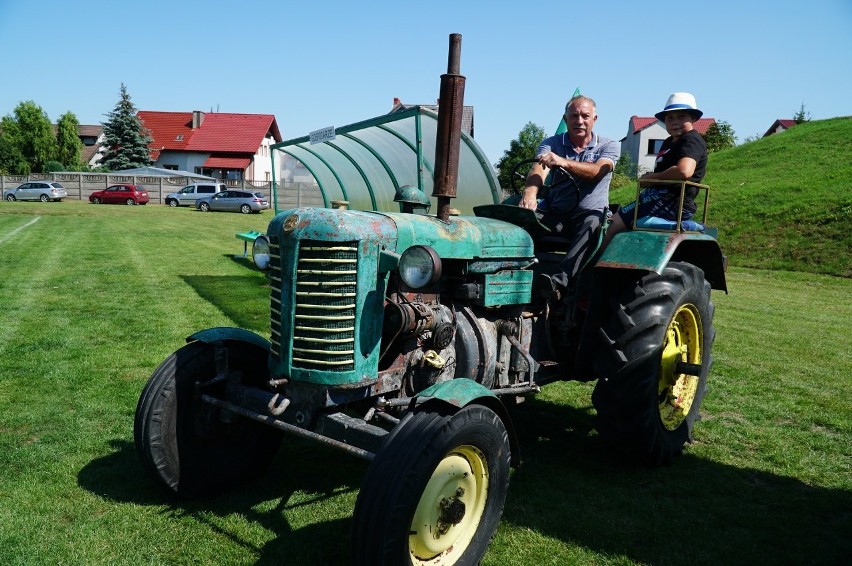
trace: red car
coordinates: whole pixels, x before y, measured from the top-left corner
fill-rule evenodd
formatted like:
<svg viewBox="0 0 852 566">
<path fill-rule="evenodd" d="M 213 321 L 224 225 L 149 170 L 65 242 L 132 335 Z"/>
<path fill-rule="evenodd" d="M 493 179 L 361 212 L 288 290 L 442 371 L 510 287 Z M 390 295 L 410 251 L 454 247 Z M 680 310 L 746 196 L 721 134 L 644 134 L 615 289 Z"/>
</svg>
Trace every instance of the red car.
<svg viewBox="0 0 852 566">
<path fill-rule="evenodd" d="M 104 190 L 92 192 L 89 196 L 89 201 L 95 204 L 107 203 L 116 204 L 137 205 L 135 204 L 146 205 L 149 201 L 149 197 L 147 192 L 142 186 L 129 184 L 119 184 L 108 187 Z"/>
</svg>

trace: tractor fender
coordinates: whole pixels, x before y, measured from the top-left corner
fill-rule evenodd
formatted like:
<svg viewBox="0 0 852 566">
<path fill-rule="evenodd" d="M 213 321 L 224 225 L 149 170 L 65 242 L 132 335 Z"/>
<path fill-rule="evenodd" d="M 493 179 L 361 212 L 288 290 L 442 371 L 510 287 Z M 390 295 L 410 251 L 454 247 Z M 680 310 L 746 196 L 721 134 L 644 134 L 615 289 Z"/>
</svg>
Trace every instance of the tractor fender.
<svg viewBox="0 0 852 566">
<path fill-rule="evenodd" d="M 246 342 L 254 345 L 268 352 L 270 349 L 270 345 L 269 341 L 254 333 L 244 329 L 231 327 L 215 327 L 199 331 L 190 336 L 185 340 L 188 342 L 199 341 L 205 343 L 211 343 L 228 340 Z"/>
<path fill-rule="evenodd" d="M 425 389 L 413 397 L 411 406 L 420 409 L 426 408 L 440 404 L 458 410 L 470 405 L 478 404 L 487 407 L 496 413 L 503 423 L 508 435 L 511 451 L 510 463 L 514 467 L 520 466 L 520 458 L 519 445 L 513 423 L 504 404 L 495 394 L 482 385 L 470 379 L 460 378 L 437 383 Z"/>
<path fill-rule="evenodd" d="M 634 230 L 628 230 L 615 235 L 596 264 L 596 268 L 604 268 L 662 273 L 670 261 L 682 261 L 690 263 L 702 269 L 707 280 L 713 289 L 727 291 L 725 275 L 726 262 L 716 239 L 711 235 L 691 232 L 687 233 Z"/>
</svg>

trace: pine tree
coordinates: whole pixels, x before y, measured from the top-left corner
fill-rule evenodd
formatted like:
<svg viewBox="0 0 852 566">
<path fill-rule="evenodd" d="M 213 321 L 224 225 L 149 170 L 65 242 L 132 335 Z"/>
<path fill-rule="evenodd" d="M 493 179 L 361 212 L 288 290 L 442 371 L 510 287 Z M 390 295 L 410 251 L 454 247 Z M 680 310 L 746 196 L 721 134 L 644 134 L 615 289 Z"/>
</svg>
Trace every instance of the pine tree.
<svg viewBox="0 0 852 566">
<path fill-rule="evenodd" d="M 130 99 L 126 86 L 122 82 L 120 90 L 120 99 L 113 110 L 107 114 L 108 120 L 103 123 L 106 152 L 101 163 L 104 168 L 111 171 L 148 166 L 152 164 L 148 145 L 152 140 L 147 130 L 144 129 L 137 115 L 136 110 Z"/>
<path fill-rule="evenodd" d="M 57 158 L 59 162 L 66 166 L 66 170 L 77 170 L 81 164 L 80 160 L 82 145 L 79 136 L 79 122 L 75 114 L 69 111 L 62 115 L 57 123 L 57 141 L 58 147 Z"/>
</svg>

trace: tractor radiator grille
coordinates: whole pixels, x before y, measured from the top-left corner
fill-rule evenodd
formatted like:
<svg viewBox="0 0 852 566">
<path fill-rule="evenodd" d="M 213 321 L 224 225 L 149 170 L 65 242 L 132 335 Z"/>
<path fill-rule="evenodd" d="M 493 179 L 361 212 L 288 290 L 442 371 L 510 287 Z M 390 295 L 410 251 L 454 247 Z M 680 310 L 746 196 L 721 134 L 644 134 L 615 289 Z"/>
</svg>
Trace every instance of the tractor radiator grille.
<svg viewBox="0 0 852 566">
<path fill-rule="evenodd" d="M 282 339 L 281 335 L 282 295 L 282 280 L 281 257 L 280 246 L 278 237 L 270 234 L 269 246 L 270 262 L 270 292 L 271 324 L 270 328 L 271 332 L 271 354 L 276 363 L 281 361 L 281 345 Z"/>
<path fill-rule="evenodd" d="M 330 371 L 350 371 L 354 369 L 356 301 L 357 265 L 357 247 L 356 243 L 334 242 L 317 242 L 306 240 L 300 243 L 294 284 L 295 288 L 295 301 L 292 324 L 292 367 Z"/>
</svg>

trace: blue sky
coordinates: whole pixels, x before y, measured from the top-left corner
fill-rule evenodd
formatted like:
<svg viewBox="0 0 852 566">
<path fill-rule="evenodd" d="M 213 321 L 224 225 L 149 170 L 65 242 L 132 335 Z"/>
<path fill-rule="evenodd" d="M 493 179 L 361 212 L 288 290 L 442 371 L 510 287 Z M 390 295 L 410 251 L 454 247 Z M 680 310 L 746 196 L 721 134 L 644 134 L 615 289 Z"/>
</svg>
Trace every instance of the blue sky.
<svg viewBox="0 0 852 566">
<path fill-rule="evenodd" d="M 0 0 L 1 70 L 0 115 L 10 115 L 19 102 L 33 99 L 54 121 L 69 110 L 84 124 L 100 124 L 117 103 L 121 82 L 125 83 L 137 109 L 165 111 L 211 111 L 274 114 L 285 140 L 328 126 L 341 126 L 387 113 L 395 96 L 409 104 L 431 104 L 437 99 L 441 74 L 446 72 L 449 34 L 462 34 L 461 73 L 466 76 L 465 103 L 475 107 L 475 138 L 494 164 L 529 121 L 551 132 L 557 127 L 565 102 L 577 86 L 598 102 L 598 133 L 617 140 L 625 136 L 631 115 L 650 116 L 661 109 L 671 91 L 692 91 L 705 115 L 730 123 L 739 140 L 765 132 L 776 118 L 791 118 L 803 104 L 813 120 L 852 115 L 852 0 L 731 0 L 663 2 L 610 1 L 605 3 L 470 1 L 353 1 L 184 0 L 104 3 L 61 0 Z"/>
</svg>

